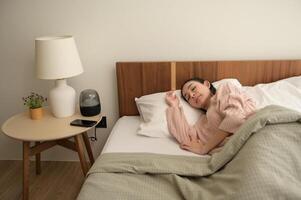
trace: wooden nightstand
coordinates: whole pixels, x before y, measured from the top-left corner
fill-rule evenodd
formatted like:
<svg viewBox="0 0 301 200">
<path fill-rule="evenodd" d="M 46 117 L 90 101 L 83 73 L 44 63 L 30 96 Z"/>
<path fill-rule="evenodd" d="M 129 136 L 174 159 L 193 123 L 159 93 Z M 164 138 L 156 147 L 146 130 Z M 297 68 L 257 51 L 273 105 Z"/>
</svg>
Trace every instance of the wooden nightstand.
<svg viewBox="0 0 301 200">
<path fill-rule="evenodd" d="M 55 118 L 46 107 L 44 110 L 44 117 L 40 120 L 31 120 L 28 112 L 15 115 L 7 120 L 2 127 L 2 131 L 8 136 L 14 139 L 21 140 L 23 143 L 23 200 L 27 200 L 29 197 L 29 172 L 30 156 L 36 156 L 36 173 L 41 174 L 40 154 L 41 152 L 50 148 L 56 145 L 60 145 L 64 147 L 77 152 L 79 157 L 83 173 L 85 176 L 89 168 L 94 163 L 94 159 L 87 132 L 87 131 L 94 127 L 82 127 L 70 126 L 70 122 L 76 119 L 81 119 L 94 120 L 98 122 L 102 119 L 101 115 L 90 117 L 84 117 L 77 112 L 75 115 L 65 118 Z M 90 162 L 90 166 L 87 165 L 84 153 L 84 148 L 86 148 Z M 69 138 L 74 138 L 74 142 L 70 141 Z M 31 142 L 35 142 L 35 145 L 31 146 Z"/>
</svg>

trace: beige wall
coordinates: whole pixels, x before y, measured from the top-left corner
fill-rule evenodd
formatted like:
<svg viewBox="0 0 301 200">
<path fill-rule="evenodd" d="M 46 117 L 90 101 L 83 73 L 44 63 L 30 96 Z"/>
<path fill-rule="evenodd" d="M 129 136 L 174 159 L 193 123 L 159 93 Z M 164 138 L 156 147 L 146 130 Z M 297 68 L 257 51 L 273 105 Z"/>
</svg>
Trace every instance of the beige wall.
<svg viewBox="0 0 301 200">
<path fill-rule="evenodd" d="M 105 130 L 98 130 L 98 135 L 102 140 L 92 145 L 98 155 L 101 148 L 118 115 L 115 67 L 115 61 L 152 60 L 227 60 L 250 59 L 301 59 L 301 0 L 295 0 L 154 0 L 42 0 L 0 0 L 0 125 L 4 122 L 8 117 L 25 109 L 22 104 L 21 97 L 27 95 L 31 90 L 47 95 L 47 91 L 52 87 L 53 81 L 37 80 L 34 75 L 34 38 L 46 35 L 71 34 L 75 37 L 85 71 L 81 76 L 70 79 L 69 83 L 79 92 L 86 88 L 95 88 L 100 93 L 103 111 L 108 117 L 109 128 Z M 0 159 L 21 159 L 21 143 L 8 138 L 0 134 Z M 72 160 L 77 159 L 76 153 L 58 147 L 44 153 L 42 158 L 50 160 Z"/>
</svg>

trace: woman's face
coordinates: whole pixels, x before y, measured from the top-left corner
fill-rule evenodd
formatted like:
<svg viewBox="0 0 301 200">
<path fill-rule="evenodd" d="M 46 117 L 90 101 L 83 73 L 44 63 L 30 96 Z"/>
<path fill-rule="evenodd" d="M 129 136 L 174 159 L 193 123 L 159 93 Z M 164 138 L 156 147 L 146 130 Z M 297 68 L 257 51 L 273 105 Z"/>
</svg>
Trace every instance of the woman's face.
<svg viewBox="0 0 301 200">
<path fill-rule="evenodd" d="M 211 96 L 210 88 L 210 84 L 208 81 L 204 81 L 204 84 L 201 83 L 197 81 L 193 81 L 193 80 L 184 84 L 183 88 L 182 89 L 182 93 L 184 97 L 187 101 L 192 107 L 197 108 L 207 109 L 209 105 Z"/>
</svg>

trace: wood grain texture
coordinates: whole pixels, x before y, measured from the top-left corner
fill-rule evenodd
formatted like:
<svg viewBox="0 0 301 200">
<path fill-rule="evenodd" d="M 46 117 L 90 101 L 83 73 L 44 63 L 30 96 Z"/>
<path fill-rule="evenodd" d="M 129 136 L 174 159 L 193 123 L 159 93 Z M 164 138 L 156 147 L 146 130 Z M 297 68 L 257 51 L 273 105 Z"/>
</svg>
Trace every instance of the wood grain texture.
<svg viewBox="0 0 301 200">
<path fill-rule="evenodd" d="M 134 98 L 143 94 L 142 79 L 142 63 L 117 63 L 116 67 L 118 92 L 119 110 L 119 114 L 120 116 L 127 115 L 137 115 L 138 111 L 135 104 Z"/>
<path fill-rule="evenodd" d="M 196 62 L 177 62 L 176 65 L 176 87 L 177 89 L 181 89 L 181 87 L 184 83 L 187 80 L 196 77 L 202 78 L 211 82 L 215 81 L 217 78 L 217 62 L 214 61 L 210 62 L 198 62 L 194 61 Z"/>
<path fill-rule="evenodd" d="M 42 161 L 41 165 L 43 169 L 43 173 L 40 175 L 35 175 L 35 167 L 34 162 L 30 162 L 30 183 L 30 200 L 74 200 L 77 196 L 84 181 L 84 177 L 82 174 L 81 167 L 79 162 L 66 162 Z M 23 169 L 22 161 L 0 161 L 0 169 L 1 173 L 0 180 L 0 199 L 7 200 L 22 200 L 22 167 Z"/>
<path fill-rule="evenodd" d="M 58 145 L 59 145 L 68 149 L 75 151 L 77 151 L 77 149 L 75 143 L 75 142 L 70 141 L 67 139 L 61 139 L 63 140 L 58 140 L 56 141 Z"/>
<path fill-rule="evenodd" d="M 30 142 L 24 141 L 23 142 L 23 194 L 22 199 L 24 200 L 28 200 L 29 198 L 29 172 L 30 162 L 29 157 L 30 159 Z"/>
<path fill-rule="evenodd" d="M 74 138 L 77 150 L 81 165 L 84 176 L 87 174 L 88 170 L 87 162 L 86 161 L 84 152 L 84 148 L 82 136 L 81 134 L 79 135 L 74 136 Z"/>
<path fill-rule="evenodd" d="M 87 152 L 89 157 L 90 163 L 90 165 L 91 167 L 94 163 L 95 162 L 92 149 L 90 143 L 88 135 L 87 131 L 86 133 L 85 131 L 82 135 L 83 139 L 86 149 Z"/>
<path fill-rule="evenodd" d="M 288 61 L 228 61 L 218 62 L 218 70 L 217 77 L 218 79 L 229 78 L 237 78 L 243 85 L 247 85 L 251 86 L 260 83 L 267 83 L 276 81 L 282 79 L 300 74 L 299 68 L 301 68 L 300 62 L 296 62 L 287 60 Z"/>
<path fill-rule="evenodd" d="M 40 143 L 41 142 L 37 143 L 36 144 L 36 145 L 30 148 L 30 156 L 34 156 L 39 153 L 48 149 L 51 148 L 57 144 L 57 142 L 55 141 L 47 141 Z"/>
<path fill-rule="evenodd" d="M 168 62 L 164 62 L 160 63 L 143 63 L 142 66 L 142 81 L 143 95 L 151 94 L 155 92 L 160 92 L 170 90 L 171 85 L 171 64 Z"/>
<path fill-rule="evenodd" d="M 137 115 L 139 114 L 135 104 L 134 98 L 153 93 L 158 92 L 166 91 L 171 89 L 171 62 L 144 62 L 140 63 L 136 62 L 131 62 L 127 63 L 116 63 L 117 81 L 118 88 L 119 108 L 119 116 L 128 115 Z"/>
<path fill-rule="evenodd" d="M 259 83 L 267 83 L 294 76 L 301 75 L 301 60 L 255 60 L 251 61 L 197 61 L 163 62 L 121 62 L 117 63 L 118 94 L 119 100 L 119 112 L 120 116 L 129 115 L 139 115 L 134 99 L 135 97 L 139 97 L 143 95 L 175 89 L 174 83 L 176 85 L 176 89 L 180 89 L 184 82 L 189 79 L 195 77 L 202 78 L 211 82 L 226 78 L 236 78 L 244 85 L 252 86 Z"/>
<path fill-rule="evenodd" d="M 41 174 L 41 153 L 37 153 L 35 156 L 36 160 L 36 173 L 37 175 Z M 39 145 L 41 143 L 39 142 L 35 142 L 35 145 Z"/>
<path fill-rule="evenodd" d="M 177 85 L 176 80 L 177 80 L 176 77 L 176 62 L 171 62 L 171 90 L 176 90 L 176 83 Z"/>
</svg>

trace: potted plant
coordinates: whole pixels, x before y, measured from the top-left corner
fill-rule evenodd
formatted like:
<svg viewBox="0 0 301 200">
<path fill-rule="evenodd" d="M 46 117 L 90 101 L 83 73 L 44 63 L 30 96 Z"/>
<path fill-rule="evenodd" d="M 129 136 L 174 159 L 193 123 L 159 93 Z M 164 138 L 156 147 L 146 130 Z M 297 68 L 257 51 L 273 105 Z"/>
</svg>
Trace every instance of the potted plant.
<svg viewBox="0 0 301 200">
<path fill-rule="evenodd" d="M 21 99 L 24 101 L 24 105 L 28 106 L 30 110 L 30 115 L 31 119 L 36 120 L 41 119 L 43 116 L 43 111 L 42 107 L 43 105 L 47 100 L 48 99 L 43 97 L 43 96 L 33 92 L 28 96 Z"/>
</svg>

